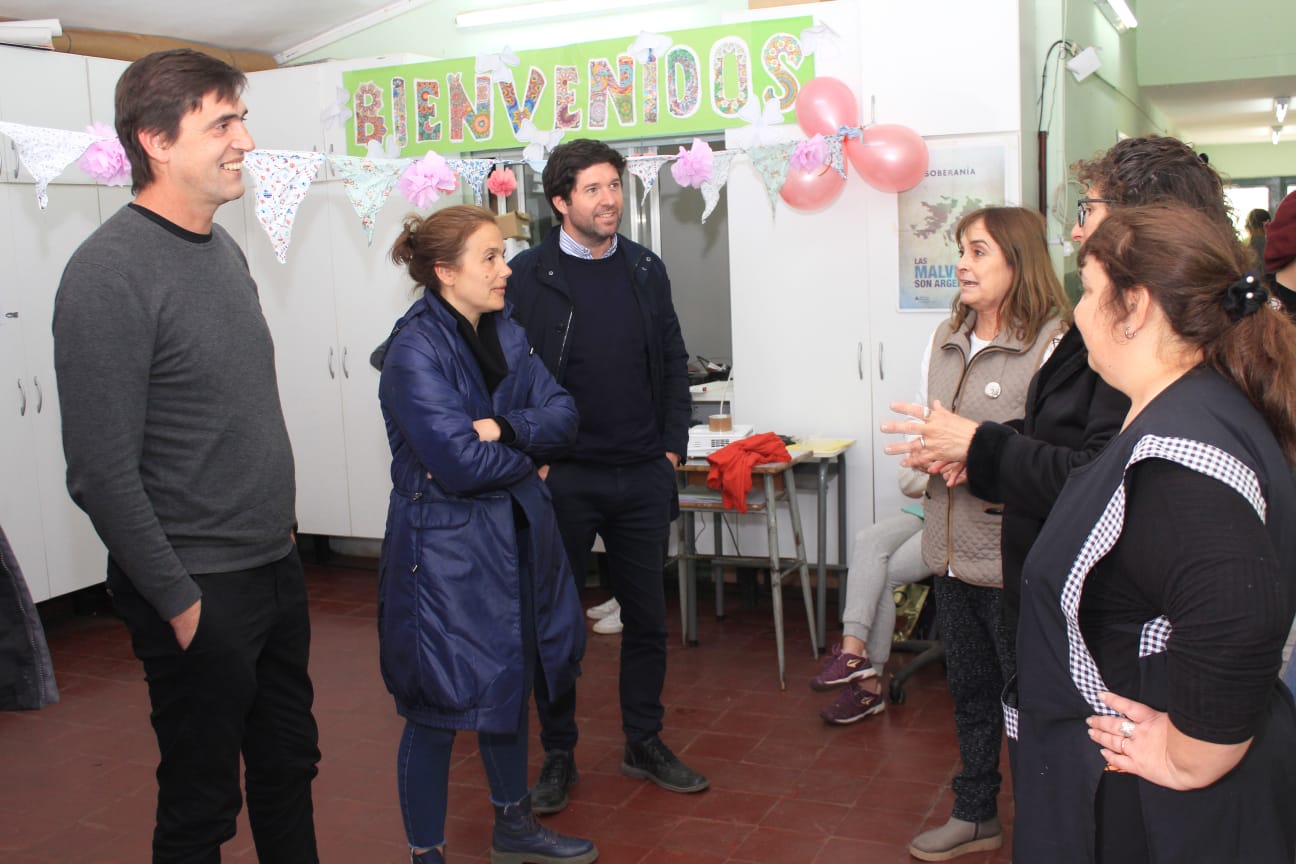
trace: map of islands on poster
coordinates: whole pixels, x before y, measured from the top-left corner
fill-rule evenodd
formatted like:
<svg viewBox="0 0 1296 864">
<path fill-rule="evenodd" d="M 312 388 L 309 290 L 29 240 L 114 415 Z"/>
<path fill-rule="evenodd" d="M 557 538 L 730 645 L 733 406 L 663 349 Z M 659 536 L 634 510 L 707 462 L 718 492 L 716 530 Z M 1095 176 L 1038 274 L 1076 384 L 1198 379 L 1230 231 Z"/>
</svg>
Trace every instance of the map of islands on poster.
<svg viewBox="0 0 1296 864">
<path fill-rule="evenodd" d="M 914 189 L 898 194 L 900 267 L 899 308 L 903 310 L 944 310 L 949 308 L 958 288 L 956 269 L 958 257 L 955 229 L 964 214 L 983 207 L 1002 205 L 1005 200 L 1005 144 L 972 139 L 929 140 L 929 168 L 924 178 Z"/>
</svg>

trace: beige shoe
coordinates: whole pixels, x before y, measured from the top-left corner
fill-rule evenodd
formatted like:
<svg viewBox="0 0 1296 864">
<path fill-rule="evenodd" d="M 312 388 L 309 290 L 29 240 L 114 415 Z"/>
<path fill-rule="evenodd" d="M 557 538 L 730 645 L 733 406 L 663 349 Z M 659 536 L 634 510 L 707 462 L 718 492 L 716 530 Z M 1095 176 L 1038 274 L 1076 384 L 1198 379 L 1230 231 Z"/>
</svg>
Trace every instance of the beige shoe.
<svg viewBox="0 0 1296 864">
<path fill-rule="evenodd" d="M 988 820 L 978 823 L 960 820 L 952 817 L 944 825 L 920 833 L 911 840 L 908 849 L 910 855 L 918 860 L 936 862 L 947 861 L 973 852 L 997 849 L 1002 846 L 1003 836 L 999 818 L 995 816 Z"/>
</svg>

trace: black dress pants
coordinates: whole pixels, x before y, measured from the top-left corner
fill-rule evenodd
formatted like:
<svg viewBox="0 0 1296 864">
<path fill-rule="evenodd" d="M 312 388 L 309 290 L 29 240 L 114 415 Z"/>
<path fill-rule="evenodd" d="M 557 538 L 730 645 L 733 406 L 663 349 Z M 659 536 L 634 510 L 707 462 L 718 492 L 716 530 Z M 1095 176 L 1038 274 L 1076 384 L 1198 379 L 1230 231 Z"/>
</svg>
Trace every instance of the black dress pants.
<svg viewBox="0 0 1296 864">
<path fill-rule="evenodd" d="M 314 692 L 307 671 L 310 634 L 303 566 L 295 550 L 283 559 L 251 570 L 193 576 L 203 592 L 199 625 L 188 650 L 180 650 L 171 626 L 137 593 L 122 570 L 110 559 L 107 578 L 115 606 L 131 633 L 134 653 L 143 662 L 152 708 L 151 719 L 159 744 L 157 819 L 153 842 L 153 864 L 213 864 L 220 861 L 220 844 L 234 836 L 236 819 L 242 804 L 239 771 L 240 755 L 245 763 L 248 813 L 258 859 L 266 864 L 312 864 L 318 862 L 310 787 L 320 758 L 317 727 L 311 711 Z"/>
<path fill-rule="evenodd" d="M 620 604 L 622 623 L 619 692 L 626 740 L 643 741 L 661 732 L 664 710 L 661 701 L 666 665 L 666 631 L 663 571 L 676 485 L 673 465 L 665 457 L 623 467 L 566 461 L 551 465 L 547 480 L 563 540 L 578 587 L 582 588 L 595 536 L 601 536 L 608 556 L 612 594 Z M 544 750 L 574 750 L 577 740 L 575 687 L 563 694 L 549 694 L 543 674 L 535 675 L 536 701 Z"/>
</svg>

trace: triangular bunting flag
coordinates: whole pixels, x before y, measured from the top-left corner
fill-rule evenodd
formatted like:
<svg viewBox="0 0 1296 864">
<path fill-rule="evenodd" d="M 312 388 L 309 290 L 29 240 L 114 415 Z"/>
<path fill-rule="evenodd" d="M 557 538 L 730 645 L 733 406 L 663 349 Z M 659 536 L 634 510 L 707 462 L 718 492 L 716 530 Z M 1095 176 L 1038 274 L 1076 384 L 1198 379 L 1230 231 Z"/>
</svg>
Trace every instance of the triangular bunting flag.
<svg viewBox="0 0 1296 864">
<path fill-rule="evenodd" d="M 473 191 L 475 202 L 478 206 L 483 206 L 485 180 L 495 162 L 491 159 L 450 159 L 446 161 L 451 168 Z"/>
<path fill-rule="evenodd" d="M 846 177 L 843 148 L 843 137 L 840 135 L 833 135 L 824 137 L 829 149 L 829 164 L 844 178 Z"/>
<path fill-rule="evenodd" d="M 258 220 L 266 231 L 280 263 L 285 263 L 287 249 L 296 212 L 325 158 L 322 153 L 306 151 L 258 150 L 245 153 L 244 164 L 252 172 L 255 182 L 255 212 Z"/>
<path fill-rule="evenodd" d="M 662 166 L 677 157 L 666 155 L 647 155 L 627 157 L 627 167 L 632 174 L 640 179 L 643 189 L 641 205 L 645 202 L 649 194 L 656 184 L 659 172 Z"/>
<path fill-rule="evenodd" d="M 780 190 L 786 180 L 790 157 L 797 147 L 796 141 L 751 148 L 746 152 L 766 188 L 772 208 L 776 207 Z"/>
<path fill-rule="evenodd" d="M 377 215 L 385 205 L 401 173 L 411 160 L 374 160 L 366 157 L 328 156 L 332 168 L 342 179 L 346 196 L 361 219 L 369 245 L 373 242 L 374 222 Z"/>
<path fill-rule="evenodd" d="M 15 143 L 19 157 L 23 165 L 36 181 L 35 188 L 38 205 L 42 210 L 47 208 L 48 200 L 47 188 L 49 183 L 100 137 L 86 133 L 0 122 L 0 132 L 7 136 Z"/>
<path fill-rule="evenodd" d="M 704 224 L 719 202 L 719 193 L 727 182 L 732 161 L 736 151 L 718 151 L 713 154 L 713 170 L 712 179 L 702 183 L 700 189 L 704 198 L 705 206 L 700 223 Z"/>
</svg>

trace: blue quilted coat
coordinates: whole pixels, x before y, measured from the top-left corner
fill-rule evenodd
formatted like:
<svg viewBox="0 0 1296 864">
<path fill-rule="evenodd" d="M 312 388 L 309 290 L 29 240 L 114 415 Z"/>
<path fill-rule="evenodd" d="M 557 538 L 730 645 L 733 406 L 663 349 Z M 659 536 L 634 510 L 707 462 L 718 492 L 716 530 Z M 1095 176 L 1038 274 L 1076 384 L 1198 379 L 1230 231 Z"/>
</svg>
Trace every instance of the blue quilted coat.
<svg viewBox="0 0 1296 864">
<path fill-rule="evenodd" d="M 520 579 L 532 583 L 537 654 L 551 693 L 562 693 L 574 684 L 585 645 L 582 612 L 546 487 L 537 474 L 538 467 L 575 440 L 578 422 L 574 401 L 530 350 L 524 330 L 512 320 L 512 306 L 497 314 L 497 330 L 509 372 L 491 395 L 472 352 L 457 331 L 455 319 L 436 297 L 424 296 L 397 323 L 383 360 L 379 393 L 392 453 L 392 489 L 381 561 L 378 610 L 381 672 L 402 716 L 436 727 L 510 733 L 517 728 L 528 690 L 522 644 Z M 513 444 L 480 441 L 472 425 L 474 419 L 503 416 L 517 434 Z M 530 531 L 519 533 L 515 526 L 514 507 L 525 515 Z M 518 537 L 529 538 L 527 554 L 519 556 Z"/>
</svg>

